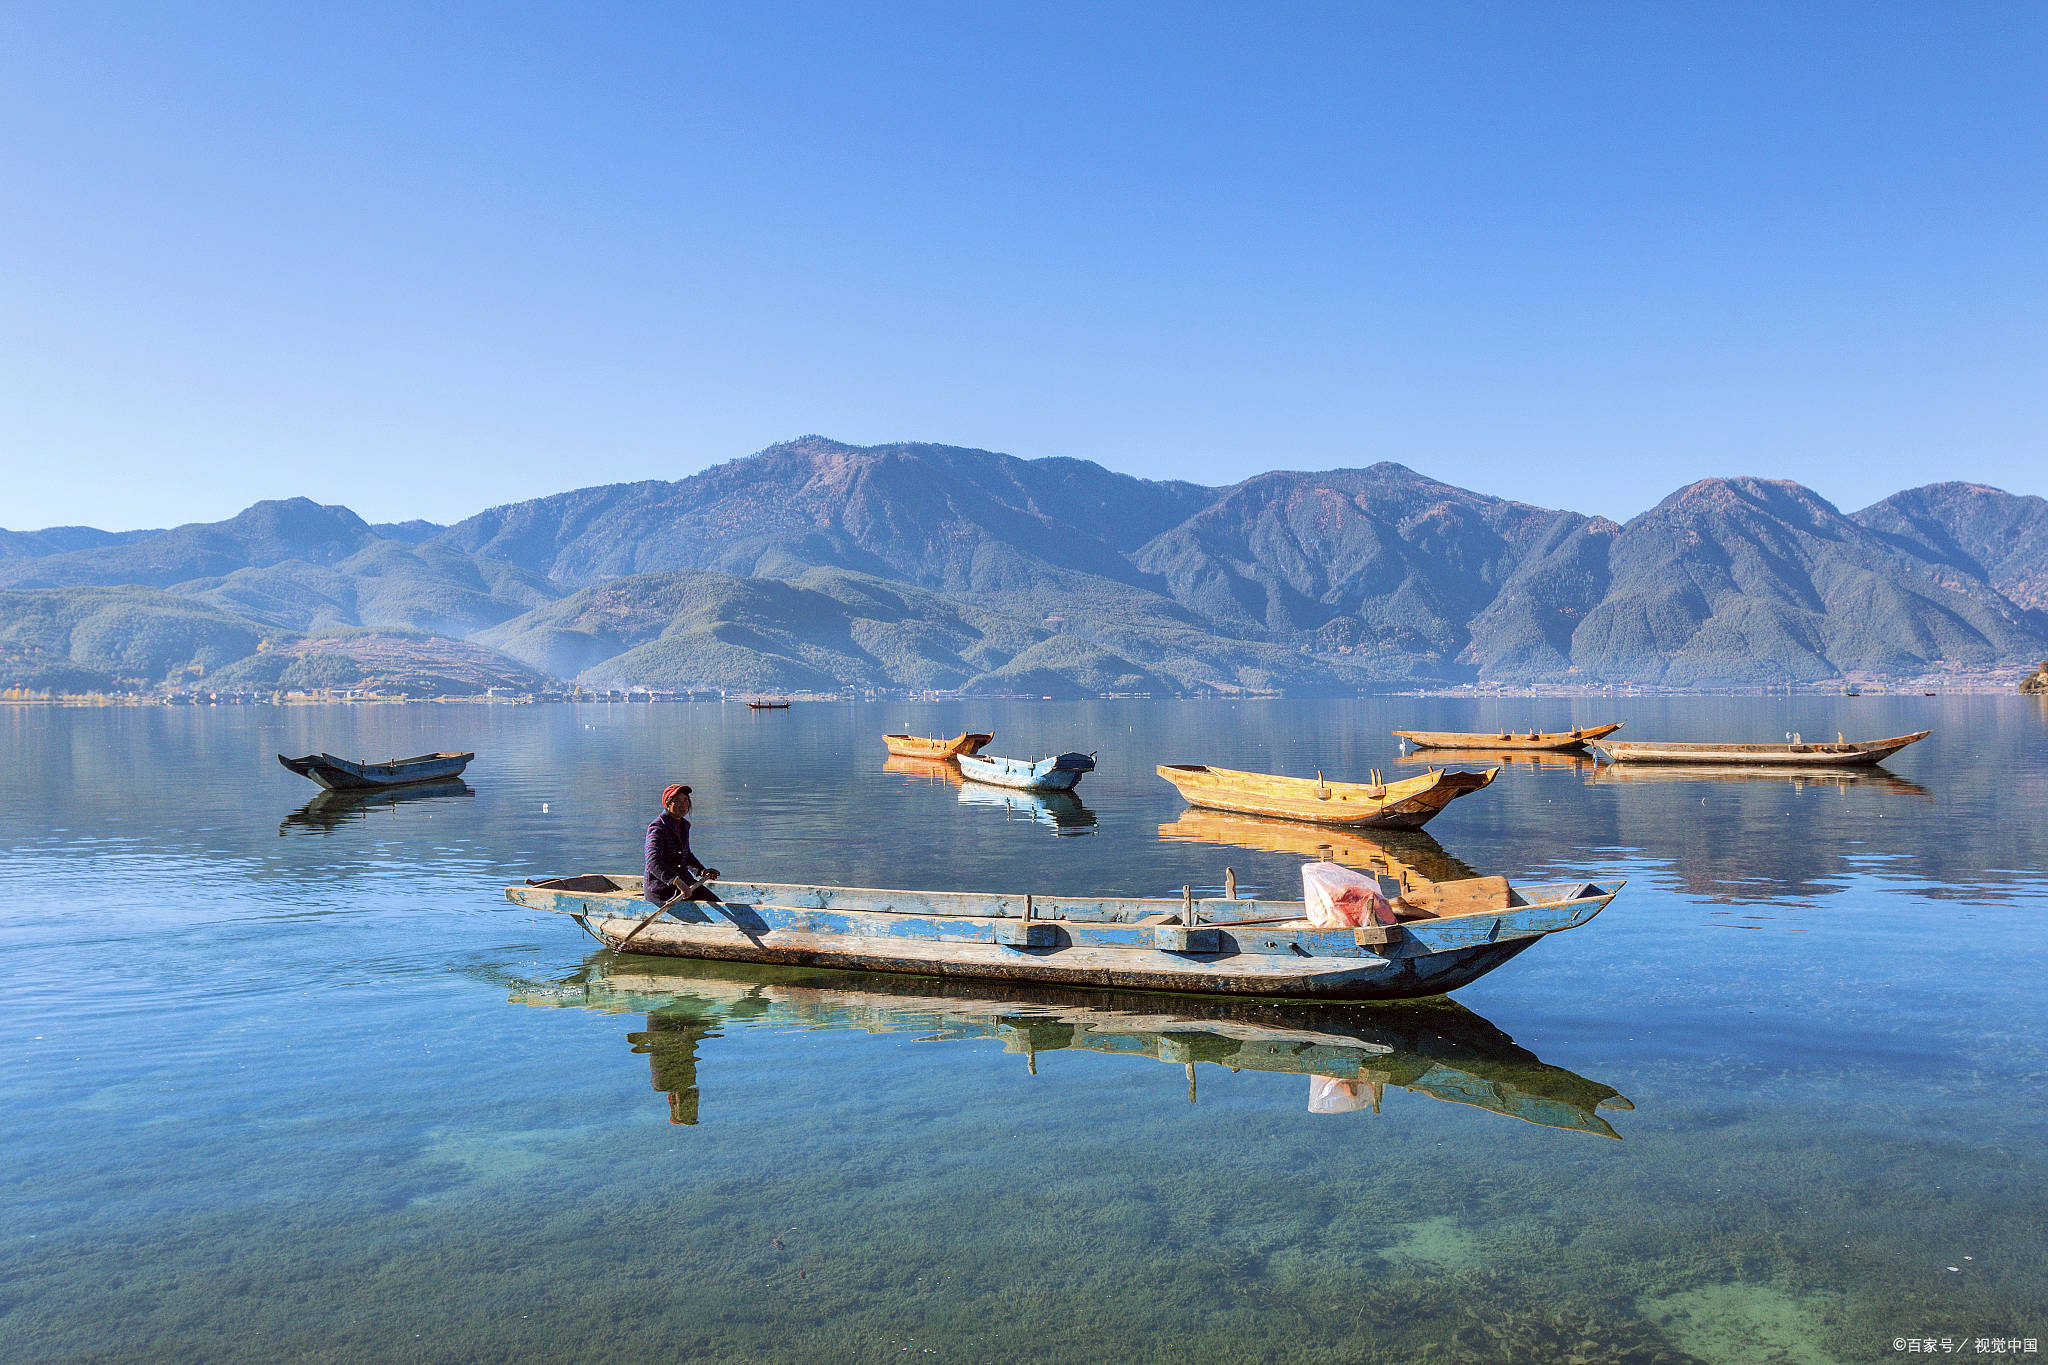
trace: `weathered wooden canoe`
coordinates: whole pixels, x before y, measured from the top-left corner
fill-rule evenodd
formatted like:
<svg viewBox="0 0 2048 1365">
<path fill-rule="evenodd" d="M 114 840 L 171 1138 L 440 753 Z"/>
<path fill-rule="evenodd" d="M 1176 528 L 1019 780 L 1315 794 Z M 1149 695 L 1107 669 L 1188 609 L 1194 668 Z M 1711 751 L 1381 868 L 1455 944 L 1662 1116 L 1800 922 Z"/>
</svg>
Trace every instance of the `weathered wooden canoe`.
<svg viewBox="0 0 2048 1365">
<path fill-rule="evenodd" d="M 1835 743 L 1717 744 L 1653 741 L 1600 741 L 1596 747 L 1611 762 L 1687 763 L 1787 767 L 1872 766 L 1932 733 L 1926 730 L 1878 740 L 1849 742 L 1840 738 Z"/>
<path fill-rule="evenodd" d="M 1309 1103 L 1318 1113 L 1374 1109 L 1388 1086 L 1554 1128 L 1618 1138 L 1599 1111 L 1634 1109 L 1615 1089 L 1545 1062 L 1485 1019 L 1448 998 L 1362 1010 L 1344 1003 L 1180 996 L 983 981 L 961 981 L 598 953 L 565 980 L 515 984 L 510 999 L 529 1006 L 647 1014 L 647 1030 L 631 1037 L 635 1052 L 647 1054 L 653 1089 L 666 1095 L 672 1122 L 695 1122 L 704 1088 L 719 1100 L 713 1042 L 736 1023 L 912 1035 L 928 1042 L 996 1040 L 1035 1073 L 1041 1055 L 1078 1051 L 1179 1065 L 1187 1070 L 1189 1100 L 1196 1099 L 1196 1065 L 1310 1077 Z M 745 1103 L 737 1086 L 728 1098 Z"/>
<path fill-rule="evenodd" d="M 376 763 L 359 762 L 323 753 L 294 758 L 276 755 L 282 766 L 331 790 L 364 790 L 443 780 L 459 776 L 475 756 L 473 752 L 439 752 Z"/>
<path fill-rule="evenodd" d="M 993 733 L 965 732 L 950 739 L 929 738 L 900 734 L 884 735 L 885 746 L 890 754 L 911 758 L 942 759 L 977 753 L 994 738 Z"/>
<path fill-rule="evenodd" d="M 1403 884 L 1474 879 L 1479 875 L 1470 865 L 1447 852 L 1427 831 L 1363 830 L 1310 825 L 1301 822 L 1269 819 L 1190 807 L 1174 821 L 1157 827 L 1160 839 L 1289 854 L 1309 860 L 1329 861 L 1360 869 L 1382 870 Z"/>
<path fill-rule="evenodd" d="M 1582 751 L 1592 742 L 1623 728 L 1624 721 L 1555 732 L 1528 731 L 1519 733 L 1505 730 L 1492 733 L 1439 732 L 1395 730 L 1394 735 L 1424 749 L 1457 749 L 1531 751 Z"/>
<path fill-rule="evenodd" d="M 1019 759 L 961 753 L 956 760 L 963 776 L 972 781 L 1029 791 L 1071 791 L 1085 774 L 1095 769 L 1096 763 L 1092 753 L 1068 752 L 1052 757 L 1035 760 Z"/>
<path fill-rule="evenodd" d="M 1545 937 L 1585 923 L 1605 908 L 1622 885 L 1574 881 L 1515 889 L 1500 877 L 1436 885 L 1399 924 L 1348 929 L 1314 929 L 1302 901 L 1090 898 L 719 882 L 713 900 L 677 902 L 637 931 L 653 908 L 642 899 L 640 877 L 594 874 L 506 887 L 508 901 L 573 917 L 601 942 L 637 953 L 941 976 L 1210 994 L 1343 999 L 1397 999 L 1436 995 L 1464 986 Z"/>
<path fill-rule="evenodd" d="M 1192 765 L 1161 765 L 1155 770 L 1194 805 L 1240 813 L 1362 828 L 1419 829 L 1453 800 L 1488 786 L 1498 774 L 1498 767 L 1476 772 L 1436 769 L 1415 777 L 1386 782 L 1376 771 L 1370 783 L 1328 782 L 1321 777 L 1304 779 Z"/>
</svg>

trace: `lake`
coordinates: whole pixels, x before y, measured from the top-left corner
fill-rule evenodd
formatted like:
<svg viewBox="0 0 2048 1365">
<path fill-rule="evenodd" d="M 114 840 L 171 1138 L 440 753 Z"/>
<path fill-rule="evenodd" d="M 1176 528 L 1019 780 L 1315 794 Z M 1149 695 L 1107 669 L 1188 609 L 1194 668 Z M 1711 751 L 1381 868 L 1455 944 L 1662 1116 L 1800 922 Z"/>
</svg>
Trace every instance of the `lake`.
<svg viewBox="0 0 2048 1365">
<path fill-rule="evenodd" d="M 2035 697 L 1866 697 L 873 704 L 218 708 L 0 709 L 0 1189 L 0 1357 L 12 1361 L 1367 1361 L 1860 1361 L 2048 1337 L 2048 704 Z M 917 979 L 613 958 L 566 920 L 508 905 L 503 885 L 542 874 L 639 870 L 641 835 L 666 781 L 694 785 L 696 849 L 734 879 L 1159 896 L 1223 881 L 1297 897 L 1302 861 L 1387 854 L 1421 871 L 1629 881 L 1610 909 L 1440 1002 L 1226 1008 L 1171 996 L 937 986 Z M 1617 717 L 1626 737 L 1752 740 L 1936 732 L 1870 775 L 1699 777 L 1520 759 L 1405 843 L 1192 816 L 1153 765 L 1180 761 L 1338 778 L 1418 772 L 1389 729 L 1559 728 Z M 993 753 L 1100 752 L 1075 805 L 1033 803 L 885 766 L 880 734 L 994 728 Z M 317 749 L 372 758 L 459 747 L 479 753 L 462 782 L 406 800 L 335 801 L 274 759 Z"/>
</svg>

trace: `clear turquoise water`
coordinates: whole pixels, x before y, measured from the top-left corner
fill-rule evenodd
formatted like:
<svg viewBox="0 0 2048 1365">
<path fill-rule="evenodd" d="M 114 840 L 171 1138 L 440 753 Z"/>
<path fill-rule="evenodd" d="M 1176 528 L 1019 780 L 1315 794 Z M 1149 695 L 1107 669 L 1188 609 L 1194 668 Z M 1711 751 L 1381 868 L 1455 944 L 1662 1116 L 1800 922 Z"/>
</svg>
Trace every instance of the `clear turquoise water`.
<svg viewBox="0 0 2048 1365">
<path fill-rule="evenodd" d="M 1863 1360 L 1896 1358 L 1895 1337 L 2048 1337 L 2048 1006 L 2048 709 L 2028 698 L 1872 698 L 805 706 L 759 715 L 724 706 L 0 711 L 0 1359 L 28 1361 L 896 1361 Z M 574 925 L 508 906 L 501 886 L 532 874 L 637 867 L 640 831 L 665 780 L 695 784 L 699 850 L 731 875 L 770 880 L 1168 895 L 1185 883 L 1295 886 L 1301 854 L 1164 837 L 1184 808 L 1151 768 L 1168 760 L 1348 777 L 1398 766 L 1388 729 L 1589 724 L 1616 713 L 1638 738 L 1937 733 L 1888 764 L 1897 781 L 1593 780 L 1584 764 L 1519 765 L 1433 823 L 1434 855 L 1517 876 L 1626 876 L 1631 884 L 1606 914 L 1457 993 L 1464 1011 L 1359 1012 L 1361 1037 L 1451 1032 L 1451 1051 L 1392 1051 L 1378 1112 L 1310 1113 L 1308 1074 L 1210 1062 L 1199 1021 L 1095 1051 L 1029 1022 L 1072 1002 L 1011 1000 L 1003 1027 L 953 1027 L 961 1007 L 888 984 L 697 971 L 625 991 Z M 999 752 L 1102 751 L 1067 829 L 881 767 L 881 731 L 953 732 L 971 722 L 997 729 Z M 371 756 L 460 747 L 480 752 L 458 794 L 365 807 L 320 807 L 272 755 L 320 749 Z M 1597 1111 L 1619 1139 L 1515 1117 L 1520 1094 L 1626 1097 Z M 839 1012 L 790 1004 L 832 985 Z"/>
</svg>

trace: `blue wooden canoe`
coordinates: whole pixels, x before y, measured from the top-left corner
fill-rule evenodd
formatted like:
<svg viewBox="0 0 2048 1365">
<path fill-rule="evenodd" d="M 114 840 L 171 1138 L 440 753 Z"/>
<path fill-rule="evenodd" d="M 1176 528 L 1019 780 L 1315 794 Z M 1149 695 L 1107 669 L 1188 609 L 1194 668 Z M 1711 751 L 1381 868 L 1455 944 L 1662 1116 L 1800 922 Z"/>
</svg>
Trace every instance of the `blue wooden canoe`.
<svg viewBox="0 0 2048 1365">
<path fill-rule="evenodd" d="M 331 790 L 366 790 L 445 780 L 459 776 L 476 755 L 472 752 L 439 752 L 375 763 L 345 759 L 324 752 L 297 758 L 276 755 L 282 766 Z"/>
<path fill-rule="evenodd" d="M 572 916 L 602 943 L 648 954 L 929 975 L 1210 994 L 1343 999 L 1415 998 L 1441 994 L 1477 979 L 1551 934 L 1582 925 L 1603 910 L 1622 885 L 1576 881 L 1514 889 L 1500 876 L 1439 884 L 1417 895 L 1413 916 L 1396 925 L 1343 929 L 1311 928 L 1300 900 L 1094 898 L 719 882 L 713 900 L 679 902 L 640 928 L 653 909 L 642 897 L 638 876 L 591 874 L 506 887 L 508 901 Z"/>
<path fill-rule="evenodd" d="M 1094 754 L 1069 752 L 1042 759 L 1031 760 L 961 753 L 956 759 L 961 774 L 971 781 L 1026 791 L 1072 791 L 1083 775 L 1096 768 Z"/>
</svg>

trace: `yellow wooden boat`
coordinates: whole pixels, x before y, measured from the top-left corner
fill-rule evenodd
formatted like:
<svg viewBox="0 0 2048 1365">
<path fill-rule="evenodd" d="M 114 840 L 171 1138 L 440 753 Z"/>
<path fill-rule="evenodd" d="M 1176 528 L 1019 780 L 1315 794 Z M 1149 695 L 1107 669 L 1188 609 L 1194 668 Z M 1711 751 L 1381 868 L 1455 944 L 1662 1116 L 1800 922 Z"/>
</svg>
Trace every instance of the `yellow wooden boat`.
<svg viewBox="0 0 2048 1365">
<path fill-rule="evenodd" d="M 1415 777 L 1386 782 L 1376 769 L 1369 783 L 1330 782 L 1319 773 L 1314 780 L 1193 765 L 1161 765 L 1155 770 L 1194 805 L 1246 814 L 1353 827 L 1410 830 L 1419 829 L 1455 799 L 1488 786 L 1500 772 L 1496 766 L 1479 772 L 1435 769 Z"/>
<path fill-rule="evenodd" d="M 904 734 L 884 735 L 885 746 L 890 754 L 902 757 L 929 759 L 948 759 L 963 754 L 975 754 L 994 739 L 993 733 L 965 732 L 950 739 L 921 737 Z"/>
<path fill-rule="evenodd" d="M 1610 724 L 1552 732 L 1503 730 L 1489 733 L 1394 730 L 1393 734 L 1420 748 L 1431 749 L 1469 749 L 1525 751 L 1584 751 L 1590 743 L 1623 728 L 1624 721 Z"/>
</svg>

